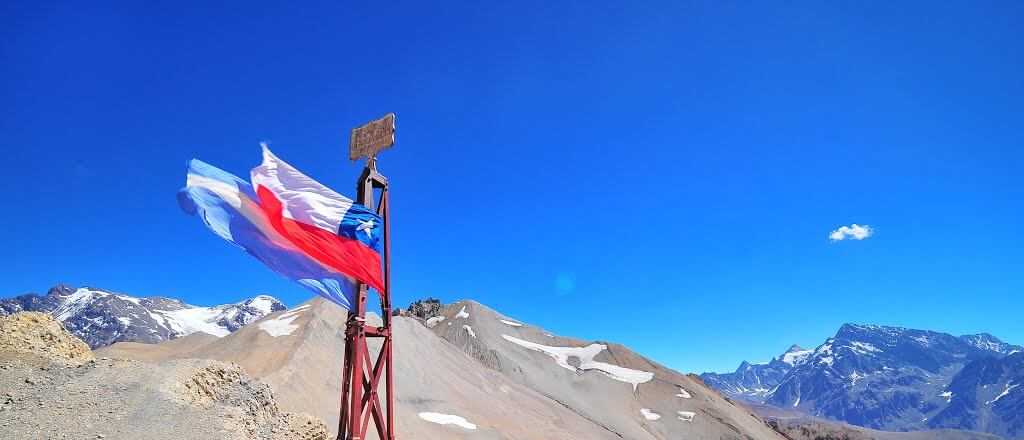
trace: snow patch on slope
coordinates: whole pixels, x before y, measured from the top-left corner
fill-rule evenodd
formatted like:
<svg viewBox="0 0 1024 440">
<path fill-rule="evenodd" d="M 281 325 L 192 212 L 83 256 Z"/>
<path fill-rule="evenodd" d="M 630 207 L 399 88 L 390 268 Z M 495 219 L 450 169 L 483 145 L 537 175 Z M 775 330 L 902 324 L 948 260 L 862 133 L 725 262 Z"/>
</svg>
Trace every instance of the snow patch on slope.
<svg viewBox="0 0 1024 440">
<path fill-rule="evenodd" d="M 220 337 L 230 334 L 231 330 L 222 323 L 225 322 L 235 322 L 245 325 L 255 321 L 272 312 L 274 305 L 280 303 L 275 299 L 265 295 L 260 295 L 250 300 L 225 305 L 209 307 L 194 306 L 182 303 L 180 309 L 170 310 L 152 310 L 149 314 L 152 318 L 174 332 L 183 336 L 197 332 L 201 332 Z M 247 308 L 255 309 L 257 313 L 249 312 Z M 239 317 L 240 311 L 244 313 Z"/>
<path fill-rule="evenodd" d="M 455 319 L 462 318 L 469 318 L 469 316 L 470 316 L 468 312 L 466 312 L 466 307 L 462 306 L 461 310 L 455 315 Z"/>
<path fill-rule="evenodd" d="M 804 362 L 815 351 L 811 350 L 801 350 L 799 351 L 791 351 L 786 353 L 782 356 L 781 361 L 791 366 L 795 366 Z"/>
<path fill-rule="evenodd" d="M 194 307 L 176 310 L 166 311 L 154 311 L 155 313 L 163 316 L 166 320 L 167 326 L 177 333 L 185 335 L 191 334 L 197 332 L 202 332 L 216 336 L 221 337 L 228 335 L 230 331 L 216 323 L 217 319 L 221 313 L 221 310 L 204 307 Z"/>
<path fill-rule="evenodd" d="M 558 366 L 574 372 L 596 370 L 615 380 L 632 384 L 634 391 L 640 383 L 645 383 L 653 379 L 654 373 L 635 370 L 594 360 L 593 358 L 608 347 L 602 344 L 591 344 L 585 347 L 560 347 L 548 346 L 527 341 L 506 335 L 501 335 L 505 340 L 531 350 L 543 353 L 553 358 Z M 576 357 L 579 361 L 579 368 L 573 366 L 568 363 L 569 357 Z"/>
<path fill-rule="evenodd" d="M 471 423 L 461 416 L 431 412 L 421 412 L 417 414 L 423 420 L 434 423 L 444 425 L 452 424 L 469 430 L 475 430 L 478 426 L 472 423 Z"/>
<path fill-rule="evenodd" d="M 109 295 L 109 293 L 94 290 L 86 288 L 80 288 L 64 299 L 59 307 L 51 313 L 59 321 L 65 321 L 87 307 L 93 300 L 104 297 Z"/>
<path fill-rule="evenodd" d="M 116 295 L 116 297 L 124 301 L 132 303 L 136 305 L 141 305 L 141 303 L 140 299 L 124 295 Z"/>
<path fill-rule="evenodd" d="M 993 399 L 985 403 L 986 405 L 990 405 L 998 401 L 1007 395 L 1012 391 L 1020 385 L 1018 384 L 1012 384 L 1008 383 L 1004 391 Z"/>
<path fill-rule="evenodd" d="M 499 321 L 507 325 L 515 327 L 520 327 L 523 325 L 522 324 L 517 322 L 501 319 L 499 319 Z"/>
<path fill-rule="evenodd" d="M 859 354 L 866 355 L 873 353 L 879 353 L 883 351 L 872 344 L 856 341 L 850 341 L 851 349 L 855 352 Z"/>
<path fill-rule="evenodd" d="M 259 328 L 273 337 L 277 337 L 289 335 L 300 326 L 291 324 L 302 312 L 309 305 L 306 305 L 285 313 L 276 318 L 264 321 L 259 323 Z"/>
<path fill-rule="evenodd" d="M 650 410 L 651 409 L 645 408 L 641 408 L 640 411 L 643 416 L 646 420 L 651 420 L 651 421 L 660 419 L 661 415 Z"/>
</svg>

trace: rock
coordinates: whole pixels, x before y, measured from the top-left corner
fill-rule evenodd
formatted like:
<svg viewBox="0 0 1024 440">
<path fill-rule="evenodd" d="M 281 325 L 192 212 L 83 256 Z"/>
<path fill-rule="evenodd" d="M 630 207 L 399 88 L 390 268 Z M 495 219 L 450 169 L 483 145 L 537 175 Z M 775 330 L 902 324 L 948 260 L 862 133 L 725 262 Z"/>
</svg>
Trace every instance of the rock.
<svg viewBox="0 0 1024 440">
<path fill-rule="evenodd" d="M 95 359 L 87 344 L 66 331 L 60 323 L 50 315 L 34 312 L 20 312 L 8 316 L 0 317 L 0 352 L 29 353 L 42 356 L 48 359 L 73 364 L 78 364 Z"/>
<path fill-rule="evenodd" d="M 443 305 L 438 299 L 430 297 L 422 300 L 418 300 L 409 305 L 406 312 L 410 315 L 425 320 L 440 315 Z"/>
</svg>

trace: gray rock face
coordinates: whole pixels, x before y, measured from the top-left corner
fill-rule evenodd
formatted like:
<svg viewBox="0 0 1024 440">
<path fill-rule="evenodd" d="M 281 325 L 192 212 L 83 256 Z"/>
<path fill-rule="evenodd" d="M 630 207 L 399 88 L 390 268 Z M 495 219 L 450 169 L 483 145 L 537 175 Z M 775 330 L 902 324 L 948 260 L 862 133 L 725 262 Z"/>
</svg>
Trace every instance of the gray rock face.
<svg viewBox="0 0 1024 440">
<path fill-rule="evenodd" d="M 768 393 L 772 391 L 795 365 L 802 363 L 814 350 L 806 350 L 797 345 L 793 345 L 784 353 L 766 363 L 754 364 L 744 361 L 733 373 L 701 373 L 701 379 L 706 383 L 731 398 L 758 403 L 763 403 Z"/>
<path fill-rule="evenodd" d="M 266 315 L 286 308 L 282 303 L 273 297 L 262 295 L 241 302 L 210 307 L 200 307 L 187 304 L 175 299 L 160 297 L 140 298 L 89 287 L 75 288 L 59 285 L 48 291 L 46 295 L 28 294 L 0 300 L 0 316 L 25 311 L 43 312 L 53 315 L 67 330 L 87 343 L 93 349 L 119 342 L 132 342 L 155 343 L 184 336 L 199 331 L 222 337 Z"/>
<path fill-rule="evenodd" d="M 408 314 L 424 320 L 440 315 L 443 305 L 438 299 L 430 297 L 422 300 L 418 300 L 410 304 L 407 309 Z"/>
<path fill-rule="evenodd" d="M 920 430 L 932 428 L 987 429 L 987 424 L 973 424 L 968 420 L 979 420 L 969 411 L 977 411 L 978 402 L 966 401 L 959 405 L 954 402 L 955 390 L 959 383 L 988 384 L 1002 392 L 1014 378 L 1003 373 L 997 380 L 994 371 L 1022 373 L 1018 363 L 999 367 L 1009 353 L 1021 350 L 1018 346 L 1007 344 L 990 335 L 970 335 L 958 337 L 944 333 L 884 326 L 845 324 L 837 334 L 815 349 L 805 362 L 797 365 L 782 378 L 776 389 L 767 395 L 765 403 L 784 408 L 794 408 L 810 415 L 840 420 L 856 425 L 885 430 Z M 1015 396 L 1007 395 L 1000 409 L 1012 407 Z M 1006 427 L 1015 426 L 1019 429 L 1019 421 L 1007 421 Z"/>
<path fill-rule="evenodd" d="M 1024 389 L 1020 389 L 1024 381 L 1024 352 L 1017 352 L 1002 358 L 990 357 L 974 361 L 963 368 L 952 380 L 948 388 L 949 404 L 928 422 L 928 426 L 940 428 L 952 427 L 975 430 L 997 434 L 1010 439 L 1024 438 Z"/>
</svg>

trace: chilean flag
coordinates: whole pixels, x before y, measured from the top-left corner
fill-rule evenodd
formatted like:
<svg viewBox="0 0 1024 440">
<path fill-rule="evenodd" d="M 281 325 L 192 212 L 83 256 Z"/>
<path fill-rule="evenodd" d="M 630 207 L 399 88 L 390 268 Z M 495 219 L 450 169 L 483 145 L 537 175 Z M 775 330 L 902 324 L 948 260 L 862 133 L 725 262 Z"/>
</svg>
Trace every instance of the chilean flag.
<svg viewBox="0 0 1024 440">
<path fill-rule="evenodd" d="M 375 213 L 310 178 L 277 157 L 263 144 L 263 162 L 251 171 L 252 184 L 199 160 L 189 161 L 186 185 L 178 194 L 179 203 L 186 212 L 200 216 L 208 228 L 224 239 L 240 247 L 275 271 L 305 286 L 318 294 L 347 309 L 354 306 L 358 283 L 362 282 L 380 291 L 384 289 L 381 267 L 382 221 Z"/>
</svg>

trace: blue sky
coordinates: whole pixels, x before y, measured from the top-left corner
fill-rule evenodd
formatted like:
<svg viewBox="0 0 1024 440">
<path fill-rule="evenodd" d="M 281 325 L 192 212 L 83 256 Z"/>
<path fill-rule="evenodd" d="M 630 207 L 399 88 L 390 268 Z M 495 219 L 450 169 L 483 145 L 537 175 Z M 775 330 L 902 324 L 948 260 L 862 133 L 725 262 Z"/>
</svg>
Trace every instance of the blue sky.
<svg viewBox="0 0 1024 440">
<path fill-rule="evenodd" d="M 468 297 L 558 333 L 624 343 L 669 366 L 686 371 L 731 370 L 742 360 L 766 360 L 794 342 L 814 347 L 846 321 L 889 324 L 961 333 L 985 331 L 1024 344 L 1020 312 L 1024 306 L 1024 183 L 1024 40 L 1020 29 L 1024 8 L 1017 2 L 779 4 L 528 2 L 500 5 L 464 5 L 398 1 L 309 3 L 281 5 L 125 2 L 118 4 L 7 2 L 0 14 L 0 123 L 5 161 L 1 295 L 42 292 L 57 282 L 101 287 L 138 295 L 170 295 L 197 304 L 215 304 L 269 292 L 294 306 L 309 295 L 228 245 L 179 210 L 174 195 L 184 182 L 186 159 L 197 157 L 243 177 L 260 161 L 259 141 L 269 141 L 277 154 L 326 184 L 350 195 L 360 167 L 346 159 L 348 129 L 390 111 L 398 113 L 398 145 L 381 156 L 380 169 L 393 180 L 394 294 L 398 305 L 429 294 L 450 301 Z M 854 223 L 870 225 L 875 233 L 865 240 L 829 241 L 830 230 Z"/>
</svg>

